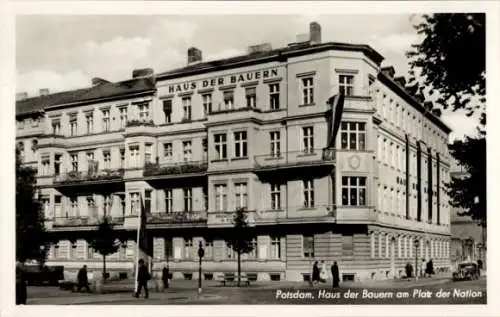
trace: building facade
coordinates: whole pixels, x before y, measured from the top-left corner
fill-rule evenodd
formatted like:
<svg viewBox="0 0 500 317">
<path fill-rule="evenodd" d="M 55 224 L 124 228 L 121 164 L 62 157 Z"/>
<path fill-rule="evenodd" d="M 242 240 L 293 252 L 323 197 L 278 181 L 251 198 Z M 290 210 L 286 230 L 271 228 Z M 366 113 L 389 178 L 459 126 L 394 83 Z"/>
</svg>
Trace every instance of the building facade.
<svg viewBox="0 0 500 317">
<path fill-rule="evenodd" d="M 343 280 L 386 279 L 403 275 L 405 264 L 432 258 L 437 269 L 447 270 L 450 265 L 450 211 L 444 185 L 449 179 L 449 155 L 446 147 L 449 130 L 421 98 L 409 92 L 402 77 L 394 77 L 394 68 L 380 68 L 383 57 L 368 46 L 336 43 L 321 43 L 321 27 L 311 22 L 308 40 L 274 50 L 267 44 L 249 47 L 248 55 L 205 63 L 198 48 L 188 49 L 188 66 L 163 73 L 141 70 L 134 71 L 133 79 L 119 84 L 96 79 L 92 88 L 19 100 L 17 104 L 18 144 L 23 144 L 25 161 L 38 167 L 38 183 L 49 230 L 58 242 L 50 248 L 49 263 L 63 265 L 70 275 L 85 263 L 90 269 L 101 270 L 101 258 L 86 243 L 105 214 L 123 235 L 120 250 L 105 261 L 112 274 L 130 275 L 133 269 L 137 221 L 142 203 L 148 214 L 148 231 L 154 238 L 153 268 L 157 274 L 168 264 L 174 278 L 195 279 L 198 273 L 197 249 L 200 240 L 205 249 L 203 278 L 210 279 L 219 273 L 236 271 L 235 254 L 228 242 L 235 210 L 245 207 L 254 235 L 254 251 L 243 256 L 242 271 L 255 274 L 259 280 L 301 280 L 310 278 L 313 261 L 338 262 Z M 326 101 L 340 92 L 346 96 L 337 138 L 332 135 L 333 120 L 338 115 Z"/>
</svg>

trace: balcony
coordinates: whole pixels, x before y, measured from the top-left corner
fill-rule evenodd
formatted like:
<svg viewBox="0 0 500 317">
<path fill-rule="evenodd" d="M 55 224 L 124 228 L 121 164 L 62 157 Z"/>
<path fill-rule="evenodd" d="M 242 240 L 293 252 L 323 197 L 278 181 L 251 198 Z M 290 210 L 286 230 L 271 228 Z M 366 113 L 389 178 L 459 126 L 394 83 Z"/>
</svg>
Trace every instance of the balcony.
<svg viewBox="0 0 500 317">
<path fill-rule="evenodd" d="M 147 220 L 148 224 L 172 224 L 193 223 L 207 223 L 207 211 L 190 211 L 186 212 L 184 211 L 182 212 L 160 213 L 155 213 L 149 214 Z"/>
<path fill-rule="evenodd" d="M 123 180 L 124 170 L 122 169 L 106 169 L 98 171 L 90 171 L 84 172 L 74 171 L 63 174 L 57 175 L 54 178 L 54 184 L 74 184 L 92 182 L 97 182 L 119 180 Z"/>
<path fill-rule="evenodd" d="M 143 175 L 146 176 L 176 175 L 191 174 L 197 174 L 206 172 L 208 167 L 208 163 L 206 159 L 201 161 L 189 161 L 174 163 L 167 163 L 163 164 L 155 163 L 145 163 Z"/>
<path fill-rule="evenodd" d="M 97 226 L 102 220 L 102 218 L 94 217 L 85 217 L 72 216 L 68 217 L 56 217 L 52 219 L 52 227 L 80 227 Z M 122 225 L 124 221 L 124 217 L 115 217 L 113 216 L 108 218 L 109 223 L 115 225 Z"/>
</svg>

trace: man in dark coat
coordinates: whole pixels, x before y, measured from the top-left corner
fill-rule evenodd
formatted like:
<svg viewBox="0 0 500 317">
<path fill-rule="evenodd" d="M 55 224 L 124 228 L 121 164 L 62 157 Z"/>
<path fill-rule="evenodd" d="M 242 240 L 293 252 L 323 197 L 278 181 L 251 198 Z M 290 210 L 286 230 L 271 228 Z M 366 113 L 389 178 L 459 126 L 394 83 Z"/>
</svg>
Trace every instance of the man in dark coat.
<svg viewBox="0 0 500 317">
<path fill-rule="evenodd" d="M 312 279 L 312 283 L 319 282 L 320 280 L 320 270 L 318 266 L 318 261 L 315 261 L 314 265 L 313 266 Z"/>
<path fill-rule="evenodd" d="M 168 266 L 167 266 L 163 268 L 162 273 L 162 279 L 164 286 L 164 288 L 168 288 L 170 286 L 168 285 L 169 279 L 169 270 Z"/>
<path fill-rule="evenodd" d="M 90 292 L 87 273 L 87 267 L 85 264 L 79 271 L 77 277 L 78 282 L 77 289 L 78 293 L 81 289 L 85 288 L 87 291 L 88 292 Z"/>
<path fill-rule="evenodd" d="M 16 305 L 26 305 L 27 299 L 27 288 L 24 265 L 22 263 L 18 262 L 17 264 L 16 262 Z"/>
<path fill-rule="evenodd" d="M 145 297 L 143 298 L 147 298 L 149 297 L 149 293 L 147 285 L 149 278 L 150 280 L 150 275 L 146 266 L 143 259 L 139 259 L 139 266 L 137 279 L 138 285 L 135 295 L 136 299 L 140 296 L 141 290 L 143 287 L 145 292 Z"/>
<path fill-rule="evenodd" d="M 340 277 L 339 276 L 339 269 L 337 263 L 338 262 L 334 262 L 334 263 L 331 267 L 332 278 L 333 288 L 335 288 L 339 286 Z"/>
</svg>

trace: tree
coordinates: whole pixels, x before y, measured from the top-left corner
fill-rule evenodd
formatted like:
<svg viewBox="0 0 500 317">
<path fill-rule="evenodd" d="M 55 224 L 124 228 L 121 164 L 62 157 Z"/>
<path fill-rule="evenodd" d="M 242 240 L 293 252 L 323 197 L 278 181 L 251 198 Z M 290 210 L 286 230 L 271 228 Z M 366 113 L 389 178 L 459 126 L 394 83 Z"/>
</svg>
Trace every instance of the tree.
<svg viewBox="0 0 500 317">
<path fill-rule="evenodd" d="M 102 255 L 103 259 L 103 280 L 106 281 L 106 256 L 113 254 L 117 252 L 120 246 L 119 239 L 120 237 L 109 222 L 107 217 L 103 217 L 102 221 L 98 226 L 97 230 L 94 234 L 93 238 L 89 241 L 92 248 L 98 253 Z"/>
<path fill-rule="evenodd" d="M 35 198 L 37 190 L 36 185 L 36 170 L 29 167 L 22 166 L 20 152 L 16 147 L 16 260 L 23 262 L 27 260 L 35 260 L 42 264 L 45 260 L 49 244 L 49 240 L 44 225 L 44 216 L 38 199 Z"/>
<path fill-rule="evenodd" d="M 416 32 L 424 38 L 420 44 L 412 45 L 412 49 L 407 54 L 411 70 L 410 69 L 409 89 L 434 100 L 441 107 L 452 111 L 465 110 L 467 116 L 476 115 L 479 120 L 477 129 L 479 134 L 474 137 L 467 137 L 463 140 L 456 141 L 449 147 L 451 155 L 463 166 L 467 175 L 463 178 L 453 178 L 448 186 L 449 194 L 451 198 L 450 205 L 464 209 L 461 216 L 469 216 L 481 225 L 486 227 L 486 112 L 485 105 L 486 101 L 485 34 L 486 19 L 484 13 L 459 13 L 455 14 L 435 14 L 422 16 L 422 21 L 414 26 Z"/>
<path fill-rule="evenodd" d="M 237 285 L 240 286 L 241 280 L 241 254 L 245 254 L 250 252 L 253 250 L 253 246 L 252 241 L 254 237 L 251 232 L 251 228 L 249 227 L 245 208 L 238 208 L 234 216 L 233 223 L 234 224 L 233 231 L 230 237 L 229 242 L 232 249 L 237 253 L 238 273 L 238 278 Z"/>
</svg>

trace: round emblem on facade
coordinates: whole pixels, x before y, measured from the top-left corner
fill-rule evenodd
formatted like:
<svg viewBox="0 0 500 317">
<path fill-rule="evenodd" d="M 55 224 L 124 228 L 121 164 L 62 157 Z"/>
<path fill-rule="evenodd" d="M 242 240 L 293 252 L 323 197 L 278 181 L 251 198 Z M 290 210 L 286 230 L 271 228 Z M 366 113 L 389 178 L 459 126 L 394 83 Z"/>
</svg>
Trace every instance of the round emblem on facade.
<svg viewBox="0 0 500 317">
<path fill-rule="evenodd" d="M 360 165 L 360 157 L 358 155 L 354 155 L 349 158 L 349 166 L 353 169 L 358 169 Z"/>
</svg>

